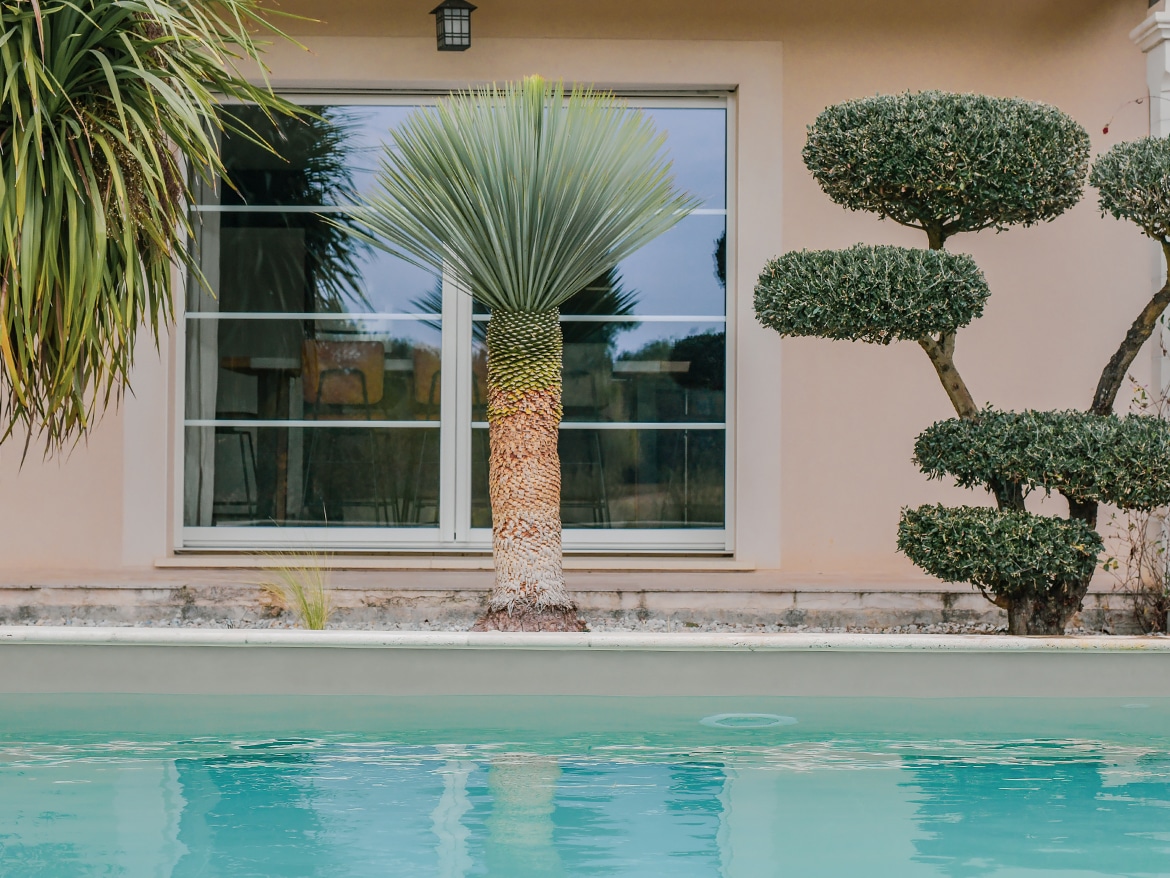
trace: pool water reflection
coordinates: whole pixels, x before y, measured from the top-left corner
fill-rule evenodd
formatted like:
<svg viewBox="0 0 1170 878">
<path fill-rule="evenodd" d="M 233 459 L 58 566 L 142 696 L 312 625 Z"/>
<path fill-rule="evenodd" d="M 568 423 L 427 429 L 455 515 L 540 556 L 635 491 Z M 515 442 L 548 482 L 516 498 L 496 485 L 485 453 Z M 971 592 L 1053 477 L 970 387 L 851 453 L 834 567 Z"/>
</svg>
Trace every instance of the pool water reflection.
<svg viewBox="0 0 1170 878">
<path fill-rule="evenodd" d="M 138 721 L 114 718 L 135 705 L 2 697 L 0 729 L 0 875 L 349 876 L 842 876 L 1081 876 L 1170 874 L 1170 741 L 1163 732 L 1170 706 L 1156 701 L 1143 712 L 1097 701 L 1088 720 L 1075 704 L 1030 706 L 983 701 L 993 718 L 981 720 L 973 705 L 834 704 L 813 699 L 763 699 L 744 705 L 744 712 L 774 711 L 799 722 L 761 727 L 702 726 L 699 720 L 733 699 L 666 699 L 609 722 L 595 715 L 602 699 L 544 699 L 558 716 L 541 719 L 540 699 L 510 711 L 498 705 L 461 730 L 451 718 L 474 713 L 449 704 L 430 714 L 418 699 L 396 727 L 370 732 L 400 710 L 383 699 L 335 711 L 335 723 L 353 730 L 322 734 L 311 712 L 304 712 L 306 734 L 263 735 L 262 698 L 220 722 L 232 734 L 176 736 L 168 723 L 207 732 L 215 721 L 195 708 L 139 699 Z M 285 699 L 270 723 L 272 729 L 289 722 L 297 707 Z M 74 732 L 47 734 L 44 727 L 72 714 Z M 120 722 L 135 738 L 112 732 Z M 516 728 L 500 728 L 510 714 Z"/>
</svg>

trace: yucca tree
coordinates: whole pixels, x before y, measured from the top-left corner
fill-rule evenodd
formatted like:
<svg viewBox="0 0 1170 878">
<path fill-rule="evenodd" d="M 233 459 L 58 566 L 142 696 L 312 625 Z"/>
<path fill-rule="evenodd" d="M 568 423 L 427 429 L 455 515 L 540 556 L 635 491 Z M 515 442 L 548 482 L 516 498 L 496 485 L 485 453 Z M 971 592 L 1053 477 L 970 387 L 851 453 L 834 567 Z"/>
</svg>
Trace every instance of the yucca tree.
<svg viewBox="0 0 1170 878">
<path fill-rule="evenodd" d="M 155 339 L 171 312 L 172 269 L 180 263 L 197 272 L 187 252 L 188 172 L 212 180 L 222 173 L 217 130 L 226 124 L 255 139 L 255 133 L 215 114 L 223 98 L 250 101 L 270 112 L 296 112 L 262 85 L 248 83 L 237 64 L 253 68 L 260 63 L 256 32 L 278 33 L 264 19 L 255 0 L 0 0 L 0 355 L 0 439 L 19 429 L 42 439 L 49 453 L 84 433 L 127 383 L 139 326 L 148 326 Z"/>
<path fill-rule="evenodd" d="M 460 285 L 492 309 L 486 336 L 488 355 L 489 480 L 496 578 L 488 612 L 476 627 L 509 629 L 578 630 L 581 626 L 562 575 L 558 430 L 561 414 L 562 337 L 558 306 L 627 256 L 678 222 L 698 202 L 675 188 L 663 137 L 646 116 L 608 94 L 529 77 L 522 81 L 457 93 L 417 112 L 391 134 L 373 192 L 358 214 L 374 241 L 409 260 L 450 273 Z"/>
</svg>

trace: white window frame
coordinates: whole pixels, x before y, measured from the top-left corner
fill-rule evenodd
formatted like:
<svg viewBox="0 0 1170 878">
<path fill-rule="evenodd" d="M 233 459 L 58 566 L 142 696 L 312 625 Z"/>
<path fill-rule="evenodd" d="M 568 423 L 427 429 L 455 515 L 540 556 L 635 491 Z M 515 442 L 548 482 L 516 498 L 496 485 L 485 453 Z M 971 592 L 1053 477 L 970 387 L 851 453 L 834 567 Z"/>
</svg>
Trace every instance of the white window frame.
<svg viewBox="0 0 1170 878">
<path fill-rule="evenodd" d="M 190 317 L 186 309 L 187 280 L 184 276 L 180 300 L 184 303 L 175 335 L 175 411 L 173 484 L 174 548 L 175 553 L 322 550 L 345 553 L 478 554 L 491 551 L 491 528 L 471 528 L 472 419 L 463 414 L 472 410 L 472 327 L 475 320 L 472 297 L 457 290 L 451 277 L 443 275 L 440 425 L 440 444 L 439 522 L 437 527 L 373 527 L 281 526 L 275 527 L 185 526 L 186 427 L 202 425 L 186 418 L 188 320 L 216 317 Z M 563 424 L 561 429 L 722 429 L 725 435 L 724 528 L 564 528 L 562 541 L 566 553 L 605 554 L 729 555 L 734 553 L 736 393 L 736 295 L 737 285 L 735 209 L 735 92 L 717 90 L 655 93 L 631 92 L 623 95 L 635 106 L 649 108 L 723 108 L 726 112 L 726 172 L 724 209 L 699 209 L 695 214 L 725 215 L 727 244 L 724 316 L 638 315 L 637 322 L 678 322 L 724 324 L 726 336 L 725 412 L 723 426 L 623 422 L 595 424 Z M 352 106 L 414 106 L 433 103 L 438 94 L 423 92 L 353 92 L 324 90 L 281 93 L 298 104 Z M 415 314 L 361 315 L 396 320 L 421 319 Z M 296 426 L 296 422 L 281 421 L 281 426 Z M 401 426 L 419 427 L 418 421 Z"/>
</svg>

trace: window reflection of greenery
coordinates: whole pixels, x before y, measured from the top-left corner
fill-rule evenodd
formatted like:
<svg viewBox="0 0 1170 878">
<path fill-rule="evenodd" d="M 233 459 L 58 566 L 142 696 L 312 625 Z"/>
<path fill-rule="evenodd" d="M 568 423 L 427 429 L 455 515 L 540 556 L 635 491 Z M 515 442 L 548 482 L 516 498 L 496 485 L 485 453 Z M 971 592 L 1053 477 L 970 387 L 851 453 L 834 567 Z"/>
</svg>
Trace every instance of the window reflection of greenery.
<svg viewBox="0 0 1170 878">
<path fill-rule="evenodd" d="M 638 291 L 626 289 L 616 268 L 594 280 L 561 307 L 563 316 L 595 316 L 599 319 L 564 321 L 566 421 L 640 421 L 626 384 L 614 378 L 615 361 L 687 362 L 687 370 L 637 375 L 639 391 L 655 401 L 647 413 L 652 421 L 723 420 L 727 335 L 721 330 L 650 341 L 635 351 L 616 354 L 617 336 L 643 325 L 637 321 L 604 319 L 631 316 L 638 302 Z M 646 527 L 678 525 L 722 526 L 724 437 L 708 430 L 647 435 L 625 430 L 562 437 L 562 445 L 592 441 L 607 462 L 605 515 L 573 524 Z M 223 193 L 223 204 L 291 207 L 347 205 L 357 198 L 352 177 L 355 112 L 339 107 L 313 107 L 319 118 L 269 120 L 252 107 L 234 107 L 227 111 L 278 147 L 281 159 L 237 137 L 225 137 L 224 156 L 230 179 Z M 222 311 L 300 311 L 337 315 L 371 310 L 360 265 L 369 248 L 358 239 L 312 212 L 224 213 L 224 227 L 296 229 L 304 235 L 304 263 L 277 247 L 257 247 L 246 253 L 249 276 L 266 278 L 263 288 L 241 283 L 221 303 Z M 386 374 L 390 382 L 372 417 L 390 420 L 438 420 L 440 374 L 438 347 L 371 331 L 368 323 L 356 317 L 304 322 L 305 338 L 382 340 L 388 360 L 414 359 L 414 370 Z M 424 470 L 437 470 L 437 437 L 422 429 L 390 437 L 377 430 L 380 444 L 392 439 L 398 451 L 385 457 L 397 493 L 423 494 Z M 473 420 L 485 419 L 486 393 L 482 373 L 486 320 L 473 322 L 473 340 L 478 352 L 473 371 Z M 438 280 L 432 290 L 411 302 L 417 313 L 437 315 L 418 324 L 441 333 L 442 285 Z M 577 496 L 598 490 L 591 476 L 575 487 L 571 476 L 564 486 L 569 505 L 590 506 Z M 714 273 L 721 286 L 725 286 L 726 234 L 714 242 Z M 486 460 L 475 460 L 475 475 L 486 501 Z M 337 474 L 339 484 L 349 484 L 370 461 L 354 460 L 351 475 Z M 491 524 L 485 501 L 472 511 L 478 526 Z M 303 302 L 287 301 L 280 291 L 303 290 Z M 332 217 L 347 224 L 344 213 Z M 487 313 L 477 302 L 476 315 Z M 565 447 L 567 459 L 577 452 Z"/>
<path fill-rule="evenodd" d="M 304 207 L 352 204 L 356 197 L 351 171 L 352 159 L 348 145 L 356 123 L 350 111 L 335 107 L 314 107 L 317 117 L 268 119 L 258 108 L 243 106 L 225 110 L 277 149 L 277 156 L 238 136 L 224 135 L 223 155 L 228 177 L 222 194 L 224 206 L 277 206 Z M 271 264 L 255 267 L 256 274 L 270 276 L 274 289 L 304 289 L 303 311 L 341 313 L 352 310 L 369 310 L 359 262 L 370 249 L 358 239 L 314 212 L 229 213 L 224 215 L 224 225 L 298 229 L 304 233 L 305 265 L 297 265 L 284 254 L 262 250 L 249 255 L 256 259 L 268 259 Z M 226 302 L 224 310 L 266 310 L 244 302 Z M 344 214 L 336 217 L 343 225 L 349 222 Z"/>
</svg>

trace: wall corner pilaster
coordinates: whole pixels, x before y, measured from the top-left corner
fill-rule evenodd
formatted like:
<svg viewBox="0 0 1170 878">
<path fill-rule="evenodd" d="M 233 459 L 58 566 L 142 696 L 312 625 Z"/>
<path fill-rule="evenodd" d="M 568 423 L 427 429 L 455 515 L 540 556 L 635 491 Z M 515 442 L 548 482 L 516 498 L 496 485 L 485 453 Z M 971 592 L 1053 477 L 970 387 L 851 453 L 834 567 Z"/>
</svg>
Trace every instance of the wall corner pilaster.
<svg viewBox="0 0 1170 878">
<path fill-rule="evenodd" d="M 1170 13 L 1167 9 L 1170 0 L 1157 0 L 1151 7 L 1146 19 L 1130 33 L 1131 39 L 1146 56 L 1147 85 L 1149 93 L 1149 123 L 1151 136 L 1170 137 Z M 1153 376 L 1160 384 L 1163 392 L 1170 391 L 1170 357 L 1166 353 L 1170 348 L 1170 329 L 1164 321 L 1159 344 L 1155 343 L 1153 352 Z M 1165 281 L 1165 265 L 1161 247 L 1157 247 L 1152 257 L 1152 289 L 1160 288 Z"/>
</svg>

